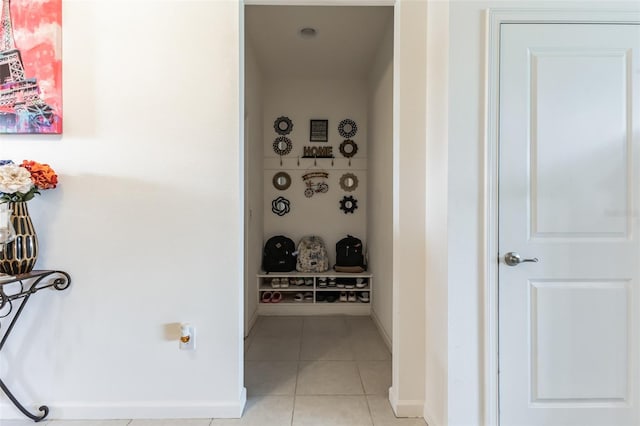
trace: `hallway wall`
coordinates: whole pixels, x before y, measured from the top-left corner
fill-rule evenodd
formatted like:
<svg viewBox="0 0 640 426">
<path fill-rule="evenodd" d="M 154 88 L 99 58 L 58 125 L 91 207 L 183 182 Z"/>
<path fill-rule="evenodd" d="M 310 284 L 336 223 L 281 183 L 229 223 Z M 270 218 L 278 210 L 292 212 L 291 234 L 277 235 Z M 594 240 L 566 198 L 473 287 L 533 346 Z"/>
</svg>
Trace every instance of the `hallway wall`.
<svg viewBox="0 0 640 426">
<path fill-rule="evenodd" d="M 71 287 L 64 292 L 40 292 L 31 299 L 0 358 L 1 376 L 29 408 L 47 402 L 53 418 L 215 417 L 240 415 L 243 406 L 242 363 L 242 194 L 240 170 L 239 47 L 240 6 L 237 0 L 195 1 L 156 1 L 64 0 L 63 5 L 63 78 L 65 127 L 63 135 L 0 136 L 1 158 L 28 159 L 49 163 L 59 174 L 59 187 L 28 202 L 40 241 L 41 253 L 36 269 L 59 268 L 71 273 Z M 197 351 L 187 352 L 178 350 L 178 322 L 189 321 L 197 328 Z M 0 418 L 22 417 L 3 395 L 0 399 Z"/>
<path fill-rule="evenodd" d="M 367 227 L 370 272 L 374 274 L 375 286 L 372 310 L 374 317 L 382 331 L 388 344 L 392 342 L 393 257 L 389 251 L 393 246 L 393 45 L 393 24 L 384 30 L 385 34 L 371 69 L 368 82 L 369 163 L 368 186 L 369 213 Z"/>
</svg>

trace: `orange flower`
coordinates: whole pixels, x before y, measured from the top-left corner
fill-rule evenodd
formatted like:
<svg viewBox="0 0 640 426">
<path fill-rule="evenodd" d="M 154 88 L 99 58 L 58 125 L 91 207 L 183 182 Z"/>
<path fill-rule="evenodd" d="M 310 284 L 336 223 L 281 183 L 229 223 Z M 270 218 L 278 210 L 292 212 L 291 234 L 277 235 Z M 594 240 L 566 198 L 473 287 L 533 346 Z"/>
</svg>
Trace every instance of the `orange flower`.
<svg viewBox="0 0 640 426">
<path fill-rule="evenodd" d="M 58 181 L 58 177 L 52 168 L 47 164 L 43 164 L 33 161 L 24 160 L 21 166 L 29 171 L 33 182 L 39 190 L 43 190 L 56 188 Z"/>
</svg>

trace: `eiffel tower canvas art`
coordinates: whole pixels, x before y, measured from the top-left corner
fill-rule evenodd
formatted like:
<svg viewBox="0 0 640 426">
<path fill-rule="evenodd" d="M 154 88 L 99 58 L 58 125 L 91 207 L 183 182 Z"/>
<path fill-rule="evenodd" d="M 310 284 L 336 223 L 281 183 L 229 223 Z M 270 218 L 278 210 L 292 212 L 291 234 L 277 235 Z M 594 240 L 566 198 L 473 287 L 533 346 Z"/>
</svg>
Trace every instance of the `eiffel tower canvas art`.
<svg viewBox="0 0 640 426">
<path fill-rule="evenodd" d="M 61 57 L 59 50 L 61 27 L 61 0 L 2 0 L 2 6 L 0 12 L 0 133 L 11 134 L 62 134 Z"/>
</svg>

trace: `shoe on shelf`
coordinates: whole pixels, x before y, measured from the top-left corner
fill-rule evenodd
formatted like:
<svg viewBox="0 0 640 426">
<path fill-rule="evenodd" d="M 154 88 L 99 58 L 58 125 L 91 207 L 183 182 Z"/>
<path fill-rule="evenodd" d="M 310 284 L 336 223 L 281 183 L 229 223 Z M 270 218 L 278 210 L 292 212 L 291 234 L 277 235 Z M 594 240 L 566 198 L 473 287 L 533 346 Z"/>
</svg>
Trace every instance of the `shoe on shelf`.
<svg viewBox="0 0 640 426">
<path fill-rule="evenodd" d="M 349 292 L 348 297 L 348 302 L 356 302 L 357 300 L 356 293 L 354 292 Z"/>
<path fill-rule="evenodd" d="M 368 283 L 363 281 L 363 279 L 359 278 L 357 280 L 355 285 L 357 289 L 366 288 L 368 284 Z"/>
<path fill-rule="evenodd" d="M 324 293 L 317 293 L 316 296 L 316 302 L 325 302 L 326 298 L 326 297 Z"/>
<path fill-rule="evenodd" d="M 262 293 L 261 302 L 264 303 L 270 303 L 273 295 L 272 292 L 268 291 Z"/>
<path fill-rule="evenodd" d="M 280 287 L 283 288 L 288 288 L 290 283 L 288 278 L 286 277 L 280 279 Z"/>
<path fill-rule="evenodd" d="M 318 287 L 325 288 L 327 287 L 327 282 L 326 278 L 319 278 L 318 281 Z"/>
<path fill-rule="evenodd" d="M 336 284 L 337 288 L 345 288 L 345 284 L 343 280 L 337 280 L 337 283 Z"/>
<path fill-rule="evenodd" d="M 340 302 L 347 302 L 347 293 L 345 292 L 341 292 L 339 298 Z"/>
<path fill-rule="evenodd" d="M 271 303 L 279 303 L 282 299 L 283 298 L 282 293 L 278 292 L 274 292 L 272 297 L 271 298 Z"/>
<path fill-rule="evenodd" d="M 302 302 L 304 300 L 304 296 L 303 293 L 296 293 L 295 298 L 294 296 L 294 301 L 297 302 Z"/>
<path fill-rule="evenodd" d="M 299 286 L 301 286 L 305 284 L 305 280 L 302 278 L 298 278 L 295 280 L 295 284 Z"/>
<path fill-rule="evenodd" d="M 330 303 L 334 303 L 336 300 L 336 295 L 333 293 L 328 293 L 326 296 L 326 302 Z"/>
<path fill-rule="evenodd" d="M 360 292 L 358 296 L 358 300 L 363 303 L 370 303 L 369 292 Z"/>
<path fill-rule="evenodd" d="M 280 288 L 280 279 L 278 278 L 273 278 L 271 281 L 271 287 L 274 288 Z"/>
<path fill-rule="evenodd" d="M 304 295 L 304 300 L 307 301 L 312 301 L 313 299 L 313 293 L 311 292 L 305 292 Z"/>
<path fill-rule="evenodd" d="M 354 289 L 355 287 L 355 285 L 352 280 L 347 280 L 349 281 L 345 281 L 345 288 L 348 289 Z"/>
</svg>

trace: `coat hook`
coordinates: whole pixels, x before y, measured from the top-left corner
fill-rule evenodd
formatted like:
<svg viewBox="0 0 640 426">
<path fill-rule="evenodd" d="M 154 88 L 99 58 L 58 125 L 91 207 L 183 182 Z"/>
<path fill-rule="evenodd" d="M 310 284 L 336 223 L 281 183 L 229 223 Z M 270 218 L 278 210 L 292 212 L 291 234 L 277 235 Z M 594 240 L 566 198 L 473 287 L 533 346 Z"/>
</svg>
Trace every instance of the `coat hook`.
<svg viewBox="0 0 640 426">
<path fill-rule="evenodd" d="M 332 156 L 331 164 L 332 168 L 334 165 L 334 159 Z"/>
<path fill-rule="evenodd" d="M 282 160 L 282 156 L 280 156 L 280 164 L 281 168 L 283 164 Z"/>
<path fill-rule="evenodd" d="M 314 166 L 317 166 L 317 156 L 314 156 Z"/>
<path fill-rule="evenodd" d="M 349 158 L 349 163 L 348 164 L 350 168 L 351 166 L 351 158 Z"/>
<path fill-rule="evenodd" d="M 300 158 L 298 155 L 297 162 L 297 166 L 300 166 Z"/>
</svg>

